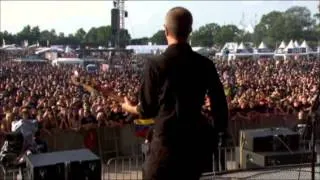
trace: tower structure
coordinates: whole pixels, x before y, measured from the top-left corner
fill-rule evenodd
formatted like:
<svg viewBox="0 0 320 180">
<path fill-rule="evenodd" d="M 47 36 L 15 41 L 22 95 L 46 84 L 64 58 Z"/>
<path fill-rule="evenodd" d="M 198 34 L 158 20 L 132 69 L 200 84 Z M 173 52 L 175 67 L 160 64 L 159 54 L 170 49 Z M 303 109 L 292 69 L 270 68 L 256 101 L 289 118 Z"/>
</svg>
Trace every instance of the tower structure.
<svg viewBox="0 0 320 180">
<path fill-rule="evenodd" d="M 113 35 L 114 33 L 115 37 L 114 41 L 115 47 L 119 48 L 120 38 L 120 31 L 124 29 L 125 29 L 125 19 L 128 15 L 128 13 L 125 9 L 125 0 L 113 0 L 113 8 L 111 13 L 112 17 L 111 24 L 113 31 Z"/>
<path fill-rule="evenodd" d="M 119 1 L 119 5 L 120 21 L 120 29 L 125 29 L 125 19 L 127 12 L 125 10 L 125 0 L 117 0 Z"/>
<path fill-rule="evenodd" d="M 113 1 L 114 9 L 118 9 L 119 11 L 119 21 L 120 29 L 125 29 L 125 19 L 127 16 L 127 11 L 125 9 L 125 0 L 115 0 Z"/>
</svg>

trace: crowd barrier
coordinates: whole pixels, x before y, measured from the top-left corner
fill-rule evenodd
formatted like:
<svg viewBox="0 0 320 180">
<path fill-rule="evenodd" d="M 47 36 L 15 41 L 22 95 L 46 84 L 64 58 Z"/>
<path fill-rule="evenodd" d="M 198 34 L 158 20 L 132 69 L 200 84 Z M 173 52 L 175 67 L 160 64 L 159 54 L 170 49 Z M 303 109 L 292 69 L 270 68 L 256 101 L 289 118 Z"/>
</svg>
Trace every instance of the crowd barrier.
<svg viewBox="0 0 320 180">
<path fill-rule="evenodd" d="M 126 125 L 122 127 L 101 127 L 96 129 L 95 133 L 97 137 L 97 152 L 100 148 L 105 153 L 113 152 L 119 155 L 135 155 L 139 153 L 140 149 L 139 145 L 143 140 L 135 136 L 134 125 Z M 238 143 L 239 135 L 239 131 L 242 129 L 253 129 L 260 128 L 277 127 L 279 126 L 292 128 L 297 122 L 296 118 L 291 115 L 266 115 L 262 114 L 260 115 L 256 115 L 250 119 L 241 117 L 234 117 L 230 118 L 229 123 L 229 133 L 235 145 Z M 84 147 L 84 140 L 87 135 L 88 131 L 79 131 L 55 129 L 49 134 L 44 133 L 40 135 L 47 141 L 50 150 L 55 151 L 67 150 L 72 149 L 80 148 Z M 318 126 L 319 132 L 320 130 Z"/>
<path fill-rule="evenodd" d="M 94 147 L 90 149 L 101 157 L 105 160 L 114 157 L 124 155 L 133 155 L 139 153 L 139 145 L 142 140 L 134 136 L 134 129 L 133 125 L 129 125 L 124 127 L 114 127 L 110 128 L 106 127 L 101 127 L 93 130 L 85 131 L 64 130 L 56 129 L 51 130 L 50 134 L 46 133 L 41 134 L 42 139 L 47 142 L 49 151 L 60 151 L 76 149 L 83 148 L 88 148 L 85 143 L 86 139 L 93 135 L 94 137 L 90 140 L 94 142 Z"/>
<path fill-rule="evenodd" d="M 291 129 L 296 125 L 298 121 L 296 117 L 293 115 L 285 115 L 269 114 L 257 113 L 256 115 L 249 118 L 240 117 L 236 116 L 230 118 L 229 123 L 229 133 L 231 136 L 234 145 L 238 145 L 239 141 L 239 134 L 240 130 L 245 129 L 269 128 L 274 127 L 284 127 L 291 128 Z M 316 129 L 317 137 L 320 138 L 320 127 L 317 122 L 316 127 Z"/>
<path fill-rule="evenodd" d="M 226 147 L 221 149 L 221 153 L 226 157 L 220 160 L 220 164 L 217 166 L 220 166 L 223 160 L 226 167 L 225 171 L 218 167 L 217 171 L 214 170 L 216 165 L 213 163 L 213 168 L 211 172 L 207 172 L 202 174 L 201 180 L 212 180 L 235 179 L 253 179 L 267 172 L 272 171 L 279 169 L 286 169 L 294 167 L 302 167 L 306 166 L 310 167 L 310 164 L 283 165 L 276 166 L 263 169 L 250 169 L 252 170 L 241 169 L 239 165 L 236 161 L 235 147 Z M 111 159 L 104 165 L 103 172 L 103 179 L 106 180 L 142 180 L 142 172 L 143 156 L 129 156 L 125 157 L 116 157 Z M 301 177 L 309 177 L 303 174 L 307 174 L 300 168 L 297 170 L 301 170 Z M 243 175 L 243 177 L 237 176 L 236 173 Z M 280 179 L 279 178 L 278 174 L 276 179 Z M 235 176 L 227 175 L 231 174 Z M 218 157 L 212 157 L 215 158 L 220 158 Z M 307 148 L 306 150 L 311 150 Z M 319 142 L 316 143 L 319 144 Z M 185 158 L 188 159 L 188 157 Z"/>
<path fill-rule="evenodd" d="M 142 170 L 143 156 L 139 155 L 135 156 L 123 157 L 116 157 L 108 160 L 108 161 L 105 165 L 103 171 L 102 179 L 107 180 L 130 180 L 138 180 L 142 179 Z"/>
<path fill-rule="evenodd" d="M 96 144 L 94 149 L 91 149 L 95 152 L 106 159 L 111 157 L 122 156 L 130 156 L 139 155 L 141 150 L 142 139 L 135 136 L 135 130 L 134 125 L 126 125 L 122 127 L 101 127 L 92 131 L 96 135 L 95 144 Z M 239 131 L 242 129 L 249 129 L 273 127 L 281 126 L 284 127 L 292 127 L 296 124 L 297 120 L 293 116 L 289 115 L 268 115 L 268 116 L 260 114 L 250 118 L 251 119 L 240 117 L 234 117 L 230 118 L 229 125 L 229 133 L 231 136 L 233 146 L 238 145 L 239 137 Z M 49 151 L 59 151 L 77 149 L 86 147 L 84 142 L 87 137 L 89 133 L 88 131 L 77 131 L 65 129 L 52 129 L 49 134 L 47 133 L 42 133 L 41 136 L 48 144 Z M 320 132 L 320 126 L 318 126 L 316 131 L 319 135 Z"/>
<path fill-rule="evenodd" d="M 89 131 L 79 131 L 55 129 L 50 131 L 50 134 L 43 133 L 41 136 L 48 144 L 49 151 L 59 151 L 77 149 L 86 147 L 85 144 L 85 140 L 92 131 L 96 136 L 95 141 L 96 141 L 95 145 L 91 150 L 101 157 L 103 161 L 103 179 L 142 179 L 142 167 L 143 157 L 141 153 L 141 146 L 143 139 L 135 137 L 135 130 L 134 125 L 127 125 L 123 127 L 114 127 L 110 128 L 106 127 L 102 127 Z M 229 131 L 234 142 L 230 147 L 224 148 L 223 152 L 226 158 L 225 161 L 228 172 L 239 168 L 235 161 L 234 147 L 238 141 L 239 130 L 244 129 L 263 128 L 280 126 L 291 127 L 296 123 L 296 119 L 289 116 L 275 116 L 269 115 L 268 117 L 264 116 L 256 117 L 250 120 L 241 118 L 233 118 L 229 123 Z M 203 179 L 207 179 L 209 177 L 204 175 Z M 320 131 L 317 130 L 318 134 Z"/>
</svg>

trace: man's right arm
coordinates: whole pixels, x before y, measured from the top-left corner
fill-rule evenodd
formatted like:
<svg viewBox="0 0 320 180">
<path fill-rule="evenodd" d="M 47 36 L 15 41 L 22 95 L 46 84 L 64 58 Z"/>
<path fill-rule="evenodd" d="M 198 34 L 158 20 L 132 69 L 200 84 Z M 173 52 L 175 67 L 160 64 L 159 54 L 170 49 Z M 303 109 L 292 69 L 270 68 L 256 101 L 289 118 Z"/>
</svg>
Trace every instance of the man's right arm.
<svg viewBox="0 0 320 180">
<path fill-rule="evenodd" d="M 220 80 L 219 76 L 215 67 L 214 65 L 215 64 L 210 61 L 209 69 L 208 82 L 208 95 L 210 99 L 210 102 L 211 114 L 214 119 L 214 126 L 217 131 L 225 133 L 227 131 L 228 125 L 228 121 L 229 115 L 228 110 L 228 106 L 223 86 Z"/>
</svg>

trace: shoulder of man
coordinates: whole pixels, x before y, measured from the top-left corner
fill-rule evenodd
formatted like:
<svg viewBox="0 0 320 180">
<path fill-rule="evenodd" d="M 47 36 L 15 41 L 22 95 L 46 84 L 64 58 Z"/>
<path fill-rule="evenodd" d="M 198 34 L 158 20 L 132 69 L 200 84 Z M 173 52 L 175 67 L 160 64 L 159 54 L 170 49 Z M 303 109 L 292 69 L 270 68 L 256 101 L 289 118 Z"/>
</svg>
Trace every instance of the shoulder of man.
<svg viewBox="0 0 320 180">
<path fill-rule="evenodd" d="M 194 51 L 193 52 L 195 57 L 197 61 L 198 62 L 203 63 L 201 64 L 207 68 L 211 69 L 211 68 L 215 67 L 215 66 L 214 62 L 207 57 L 204 56 Z"/>
<path fill-rule="evenodd" d="M 165 62 L 166 58 L 164 55 L 156 55 L 158 56 L 146 57 L 145 59 L 144 66 L 145 70 L 149 69 L 147 70 L 157 71 L 161 64 L 165 64 L 162 62 Z"/>
</svg>

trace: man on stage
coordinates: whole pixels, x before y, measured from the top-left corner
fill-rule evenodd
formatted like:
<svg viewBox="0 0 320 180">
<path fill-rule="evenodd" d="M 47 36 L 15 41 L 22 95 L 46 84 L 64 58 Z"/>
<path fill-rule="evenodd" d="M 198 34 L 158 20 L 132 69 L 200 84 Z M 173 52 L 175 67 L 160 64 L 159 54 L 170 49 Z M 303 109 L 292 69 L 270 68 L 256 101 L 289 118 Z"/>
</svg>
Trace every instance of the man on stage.
<svg viewBox="0 0 320 180">
<path fill-rule="evenodd" d="M 192 31 L 192 25 L 193 21 L 192 14 L 186 9 L 182 7 L 176 7 L 168 11 L 166 16 L 164 28 L 166 37 L 168 42 L 168 47 L 164 53 L 152 59 L 147 60 L 140 93 L 139 106 L 133 106 L 126 98 L 122 106 L 126 111 L 137 114 L 146 119 L 153 118 L 155 121 L 153 136 L 150 146 L 150 151 L 147 155 L 144 170 L 144 179 L 149 180 L 194 180 L 199 179 L 202 173 L 208 170 L 208 166 L 212 166 L 212 155 L 215 148 L 217 148 L 217 134 L 226 134 L 228 115 L 228 111 L 226 99 L 222 85 L 213 62 L 206 58 L 192 51 L 191 46 L 187 43 L 189 35 Z M 211 114 L 214 119 L 214 126 L 211 125 L 205 117 L 201 113 L 204 102 L 204 98 L 206 94 L 210 97 Z"/>
</svg>

